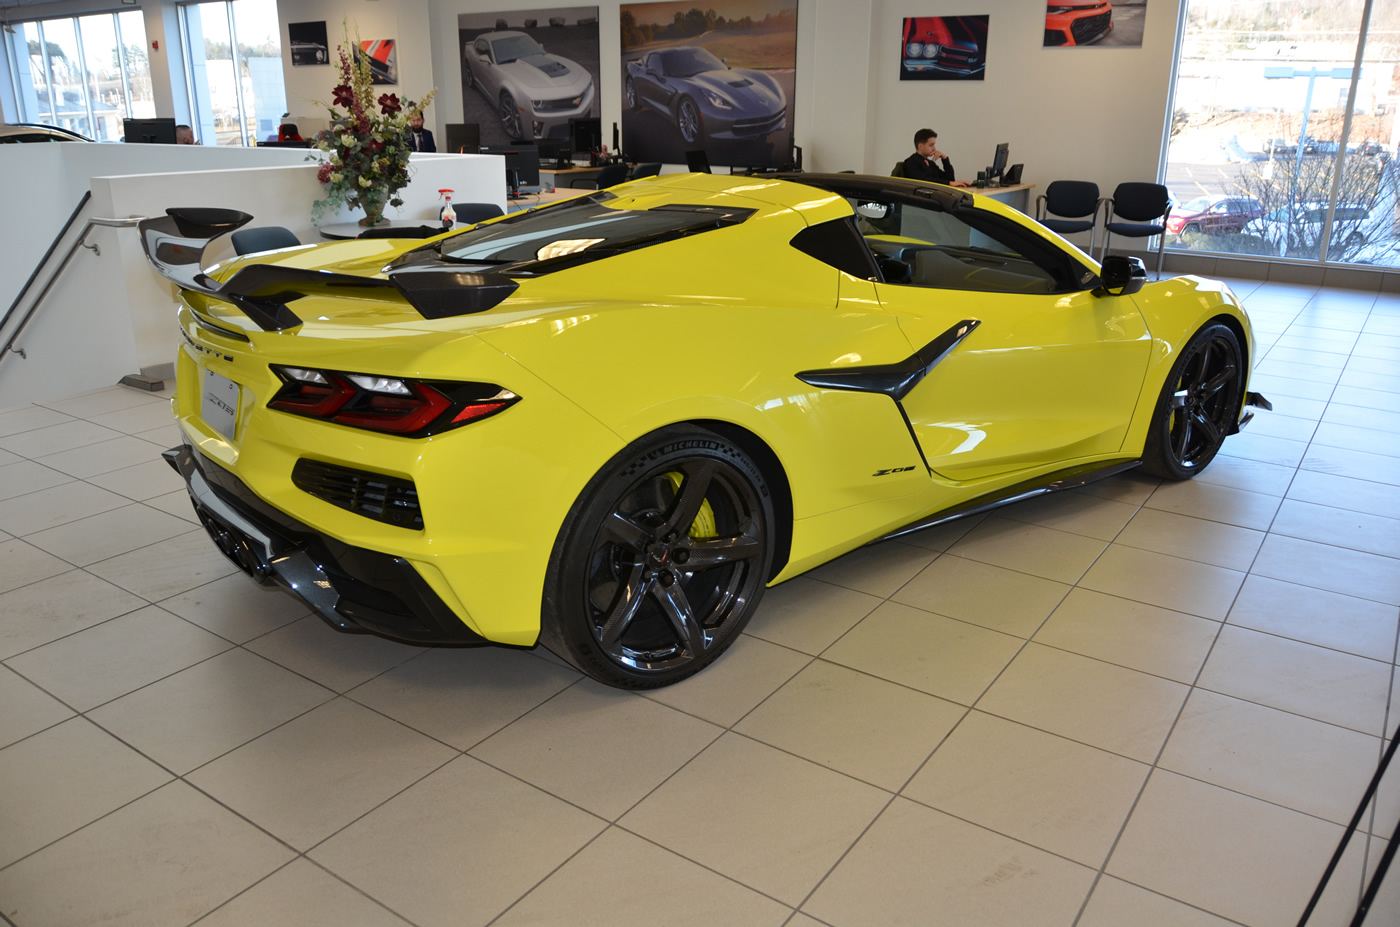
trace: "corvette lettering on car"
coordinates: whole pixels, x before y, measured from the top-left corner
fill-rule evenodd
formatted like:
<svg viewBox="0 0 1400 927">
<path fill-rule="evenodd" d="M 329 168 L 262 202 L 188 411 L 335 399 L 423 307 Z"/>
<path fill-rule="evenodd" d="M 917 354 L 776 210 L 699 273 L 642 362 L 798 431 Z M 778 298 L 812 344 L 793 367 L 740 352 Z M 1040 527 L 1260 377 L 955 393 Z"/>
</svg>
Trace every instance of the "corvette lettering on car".
<svg viewBox="0 0 1400 927">
<path fill-rule="evenodd" d="M 151 263 L 180 287 L 176 414 L 183 442 L 167 452 L 215 545 L 253 578 L 290 589 L 333 626 L 424 642 L 543 644 L 589 675 L 616 687 L 647 688 L 671 684 L 705 667 L 733 642 L 770 587 L 866 544 L 1137 467 L 1168 480 L 1199 474 L 1264 399 L 1246 390 L 1255 347 L 1247 314 L 1225 284 L 1191 276 L 1148 283 L 1139 260 L 1113 255 L 1101 264 L 1012 208 L 952 187 L 846 174 L 781 174 L 755 178 L 682 173 L 639 180 L 429 239 L 363 239 L 243 256 L 206 272 L 200 258 L 209 242 L 252 219 L 229 209 L 176 209 L 139 227 Z"/>
</svg>

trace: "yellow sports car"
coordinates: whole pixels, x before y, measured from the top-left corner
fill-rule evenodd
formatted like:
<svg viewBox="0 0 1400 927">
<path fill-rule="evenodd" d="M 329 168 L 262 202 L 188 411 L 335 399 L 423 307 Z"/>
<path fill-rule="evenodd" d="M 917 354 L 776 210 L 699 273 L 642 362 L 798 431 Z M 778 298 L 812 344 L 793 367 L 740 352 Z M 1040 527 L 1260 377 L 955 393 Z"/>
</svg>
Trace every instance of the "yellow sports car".
<svg viewBox="0 0 1400 927">
<path fill-rule="evenodd" d="M 869 542 L 1135 467 L 1180 480 L 1202 470 L 1263 399 L 1245 390 L 1254 346 L 1246 312 L 1224 284 L 1187 276 L 1148 284 L 1139 260 L 1112 256 L 1102 266 L 1017 211 L 951 187 L 839 173 L 738 177 L 690 174 L 654 177 L 425 240 L 361 240 L 263 252 L 204 270 L 203 247 L 251 218 L 231 210 L 177 209 L 140 227 L 150 260 L 181 287 L 177 414 L 185 442 L 165 455 L 186 479 L 199 516 L 220 548 L 254 578 L 287 586 L 334 626 L 415 641 L 545 645 L 589 675 L 617 687 L 650 688 L 682 680 L 719 656 L 754 613 L 765 589 Z"/>
</svg>

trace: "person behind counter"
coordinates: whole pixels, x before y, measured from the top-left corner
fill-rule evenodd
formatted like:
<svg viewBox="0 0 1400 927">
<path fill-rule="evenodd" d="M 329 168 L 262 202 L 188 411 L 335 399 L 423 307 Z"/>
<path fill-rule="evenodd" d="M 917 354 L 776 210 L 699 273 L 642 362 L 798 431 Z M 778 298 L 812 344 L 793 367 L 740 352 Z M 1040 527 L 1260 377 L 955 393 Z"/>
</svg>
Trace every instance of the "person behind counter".
<svg viewBox="0 0 1400 927">
<path fill-rule="evenodd" d="M 956 180 L 954 170 L 950 160 L 937 147 L 937 133 L 931 129 L 924 128 L 917 131 L 914 136 L 915 153 L 909 156 L 904 162 L 905 178 L 935 182 L 961 187 L 971 186 L 967 181 Z"/>
</svg>

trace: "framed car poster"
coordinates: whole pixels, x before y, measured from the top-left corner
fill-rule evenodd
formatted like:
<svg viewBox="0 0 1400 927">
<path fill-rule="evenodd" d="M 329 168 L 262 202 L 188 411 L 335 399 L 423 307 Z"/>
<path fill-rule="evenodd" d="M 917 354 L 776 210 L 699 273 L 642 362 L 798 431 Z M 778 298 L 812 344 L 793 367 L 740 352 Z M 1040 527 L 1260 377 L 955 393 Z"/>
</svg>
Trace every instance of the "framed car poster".
<svg viewBox="0 0 1400 927">
<path fill-rule="evenodd" d="M 398 83 L 398 76 L 396 52 L 396 39 L 373 39 L 371 40 L 361 40 L 356 51 L 357 59 L 364 58 L 369 61 L 373 85 L 393 85 Z"/>
<path fill-rule="evenodd" d="M 1044 39 L 1044 47 L 1072 47 L 1091 46 L 1114 47 L 1141 47 L 1143 41 L 1146 0 L 1048 0 L 1047 6 Z"/>
<path fill-rule="evenodd" d="M 903 20 L 900 60 L 900 80 L 984 80 L 985 76 L 989 16 L 910 17 Z"/>
<path fill-rule="evenodd" d="M 629 161 L 680 164 L 699 162 L 699 152 L 710 165 L 763 168 L 794 166 L 793 129 L 798 0 L 714 0 L 701 5 L 690 2 L 623 3 L 620 8 L 622 87 L 622 150 Z"/>
<path fill-rule="evenodd" d="M 504 145 L 515 141 L 562 142 L 570 139 L 571 121 L 599 118 L 599 62 L 598 7 L 563 7 L 460 14 L 458 20 L 464 122 L 479 124 L 481 145 Z"/>
<path fill-rule="evenodd" d="M 326 21 L 312 22 L 290 23 L 288 28 L 292 65 L 297 66 L 329 65 L 330 60 Z"/>
</svg>

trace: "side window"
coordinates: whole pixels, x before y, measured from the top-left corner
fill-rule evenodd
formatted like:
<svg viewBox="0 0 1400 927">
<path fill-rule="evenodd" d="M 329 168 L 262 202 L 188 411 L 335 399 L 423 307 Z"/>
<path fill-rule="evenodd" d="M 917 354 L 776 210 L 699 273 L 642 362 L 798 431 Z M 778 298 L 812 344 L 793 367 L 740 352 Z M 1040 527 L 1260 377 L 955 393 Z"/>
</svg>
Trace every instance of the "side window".
<svg viewBox="0 0 1400 927">
<path fill-rule="evenodd" d="M 885 282 L 932 288 L 1007 293 L 1044 294 L 1081 290 L 1093 284 L 1094 275 L 1062 252 L 996 214 L 976 209 L 963 209 L 950 213 L 906 202 L 878 202 L 852 198 L 859 231 L 873 254 Z"/>
</svg>

